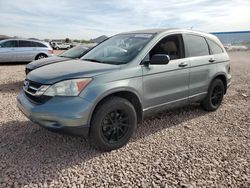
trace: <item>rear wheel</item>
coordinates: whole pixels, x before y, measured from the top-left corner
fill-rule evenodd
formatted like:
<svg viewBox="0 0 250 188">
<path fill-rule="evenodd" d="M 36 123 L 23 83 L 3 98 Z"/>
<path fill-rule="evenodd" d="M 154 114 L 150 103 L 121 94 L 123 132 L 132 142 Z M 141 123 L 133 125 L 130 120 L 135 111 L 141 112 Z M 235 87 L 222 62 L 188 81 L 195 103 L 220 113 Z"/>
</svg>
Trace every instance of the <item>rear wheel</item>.
<svg viewBox="0 0 250 188">
<path fill-rule="evenodd" d="M 204 107 L 202 108 L 208 111 L 216 111 L 214 110 L 218 109 L 222 102 L 224 96 L 225 90 L 224 84 L 223 84 L 222 80 L 218 79 L 215 79 L 211 84 L 207 95 L 205 99 L 201 102 L 201 106 Z"/>
<path fill-rule="evenodd" d="M 45 58 L 48 56 L 44 54 L 38 54 L 35 59 L 36 60 L 40 59 Z"/>
<path fill-rule="evenodd" d="M 108 151 L 119 148 L 123 146 L 128 142 L 134 131 L 136 127 L 137 123 L 137 119 L 136 112 L 133 106 L 130 102 L 125 99 L 117 97 L 113 97 L 103 103 L 99 106 L 97 108 L 91 122 L 90 139 L 91 143 L 97 148 L 104 151 Z"/>
</svg>

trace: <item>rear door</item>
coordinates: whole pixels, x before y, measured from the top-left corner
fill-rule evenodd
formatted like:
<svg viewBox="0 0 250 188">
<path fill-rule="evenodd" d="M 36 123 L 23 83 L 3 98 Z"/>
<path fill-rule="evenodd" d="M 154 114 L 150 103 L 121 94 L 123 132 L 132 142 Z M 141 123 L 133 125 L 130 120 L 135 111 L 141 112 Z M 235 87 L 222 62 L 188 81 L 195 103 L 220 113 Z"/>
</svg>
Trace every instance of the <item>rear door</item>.
<svg viewBox="0 0 250 188">
<path fill-rule="evenodd" d="M 209 83 L 209 77 L 212 64 L 214 58 L 213 55 L 210 55 L 208 45 L 204 37 L 198 35 L 190 34 L 184 34 L 183 37 L 186 50 L 188 56 L 190 60 L 190 67 L 191 65 L 190 74 L 190 79 L 189 94 L 190 98 L 194 98 L 193 97 L 197 98 L 202 97 L 206 95 L 207 89 L 207 87 Z"/>
<path fill-rule="evenodd" d="M 16 60 L 16 52 L 18 45 L 17 41 L 15 40 L 10 40 L 6 41 L 2 43 L 1 42 L 0 53 L 0 62 L 15 62 Z"/>
<path fill-rule="evenodd" d="M 143 81 L 144 111 L 156 111 L 161 110 L 165 108 L 179 104 L 184 104 L 188 102 L 189 68 L 190 66 L 188 58 L 185 58 L 182 36 L 180 33 L 175 35 L 170 35 L 164 38 L 158 43 L 155 45 L 148 55 L 149 61 L 149 66 L 145 65 L 142 67 L 143 71 Z M 169 63 L 165 65 L 150 65 L 150 58 L 156 54 L 164 54 L 169 55 L 170 59 Z"/>
<path fill-rule="evenodd" d="M 18 47 L 17 57 L 19 61 L 30 61 L 34 60 L 35 56 L 37 52 L 36 53 L 37 49 L 35 48 L 37 48 L 35 43 L 31 41 L 21 40 L 19 40 L 19 49 Z"/>
</svg>

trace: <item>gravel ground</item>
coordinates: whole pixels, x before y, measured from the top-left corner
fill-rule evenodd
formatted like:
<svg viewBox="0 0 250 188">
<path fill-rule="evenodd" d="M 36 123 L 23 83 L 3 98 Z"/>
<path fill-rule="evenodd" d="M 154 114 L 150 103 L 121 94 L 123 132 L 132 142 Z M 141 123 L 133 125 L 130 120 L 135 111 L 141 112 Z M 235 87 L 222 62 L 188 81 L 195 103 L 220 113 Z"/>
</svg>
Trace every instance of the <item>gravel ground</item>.
<svg viewBox="0 0 250 188">
<path fill-rule="evenodd" d="M 67 136 L 49 132 L 26 119 L 16 107 L 16 96 L 21 87 L 24 76 L 24 65 L 6 65 L 0 66 L 0 168 L 0 187 L 125 187 L 245 187 L 250 187 L 250 82 L 250 51 L 246 52 L 234 52 L 230 53 L 232 61 L 233 83 L 227 94 L 221 107 L 215 112 L 208 113 L 204 111 L 197 105 L 190 106 L 163 113 L 146 120 L 140 125 L 131 141 L 124 147 L 115 151 L 104 153 L 94 150 L 83 138 Z"/>
</svg>

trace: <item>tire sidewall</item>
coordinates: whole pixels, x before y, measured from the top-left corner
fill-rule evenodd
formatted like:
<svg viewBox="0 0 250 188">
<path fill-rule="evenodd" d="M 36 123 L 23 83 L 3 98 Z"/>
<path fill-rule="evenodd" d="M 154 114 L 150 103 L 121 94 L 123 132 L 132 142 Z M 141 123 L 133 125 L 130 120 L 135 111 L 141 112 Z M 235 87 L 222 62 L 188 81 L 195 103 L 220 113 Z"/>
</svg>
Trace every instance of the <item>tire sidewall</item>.
<svg viewBox="0 0 250 188">
<path fill-rule="evenodd" d="M 211 107 L 211 108 L 215 110 L 218 109 L 221 104 L 223 100 L 223 96 L 225 92 L 225 90 L 223 82 L 219 79 L 215 79 L 212 83 L 209 90 L 208 97 L 209 95 L 208 101 L 209 99 L 209 104 Z M 212 94 L 214 89 L 217 85 L 218 86 L 222 87 L 223 93 L 221 98 L 218 104 L 219 105 L 214 106 L 211 101 Z"/>
<path fill-rule="evenodd" d="M 130 102 L 125 99 L 116 97 L 118 98 L 112 98 L 107 101 L 100 106 L 97 110 L 92 119 L 91 123 L 90 138 L 92 143 L 97 147 L 102 150 L 108 151 L 111 150 L 119 148 L 125 145 L 129 140 L 131 136 L 132 136 L 137 125 L 137 119 L 136 112 L 133 106 Z M 126 134 L 125 133 L 124 137 L 119 140 L 119 142 L 113 143 L 108 143 L 103 136 L 102 129 L 102 123 L 103 119 L 106 115 L 115 110 L 121 110 L 125 111 L 128 115 L 129 117 L 129 127 Z"/>
<path fill-rule="evenodd" d="M 47 55 L 42 54 L 38 54 L 40 55 L 37 55 L 36 60 L 42 59 L 47 57 L 45 56 Z M 41 57 L 42 57 L 42 58 L 41 59 Z"/>
</svg>

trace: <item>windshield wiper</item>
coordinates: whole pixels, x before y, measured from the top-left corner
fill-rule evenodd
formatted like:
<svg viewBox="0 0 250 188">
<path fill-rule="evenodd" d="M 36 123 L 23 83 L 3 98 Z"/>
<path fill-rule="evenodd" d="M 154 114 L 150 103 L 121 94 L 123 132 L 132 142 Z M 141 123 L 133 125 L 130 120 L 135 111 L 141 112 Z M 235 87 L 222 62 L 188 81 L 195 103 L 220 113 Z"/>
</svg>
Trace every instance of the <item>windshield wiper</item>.
<svg viewBox="0 0 250 188">
<path fill-rule="evenodd" d="M 102 63 L 103 62 L 95 59 L 82 59 L 82 60 L 94 62 Z"/>
</svg>

